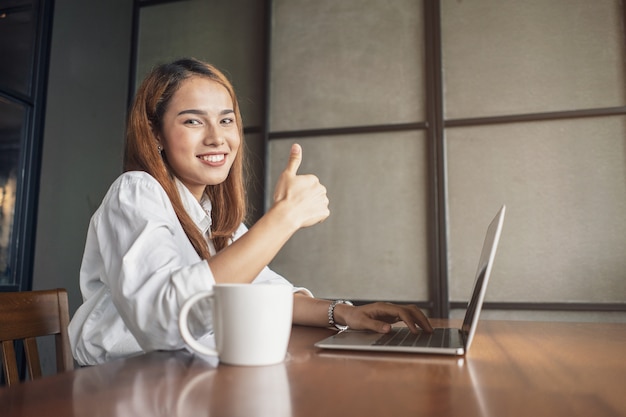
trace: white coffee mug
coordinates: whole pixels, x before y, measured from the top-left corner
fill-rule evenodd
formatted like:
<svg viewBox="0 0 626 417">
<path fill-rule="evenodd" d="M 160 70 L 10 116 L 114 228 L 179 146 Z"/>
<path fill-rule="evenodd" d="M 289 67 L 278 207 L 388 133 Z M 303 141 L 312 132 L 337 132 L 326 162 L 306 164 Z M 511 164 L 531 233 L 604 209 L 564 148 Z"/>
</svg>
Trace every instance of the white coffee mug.
<svg viewBox="0 0 626 417">
<path fill-rule="evenodd" d="M 285 359 L 292 326 L 293 295 L 291 287 L 286 285 L 252 284 L 217 284 L 209 291 L 199 293 L 191 297 L 184 303 L 179 316 L 179 326 L 182 337 L 191 349 L 202 355 L 218 356 L 220 362 L 233 365 L 268 365 L 280 363 Z M 189 313 L 194 304 L 205 298 L 211 299 L 213 328 L 215 334 L 216 350 L 199 342 L 191 335 L 188 320 Z"/>
</svg>

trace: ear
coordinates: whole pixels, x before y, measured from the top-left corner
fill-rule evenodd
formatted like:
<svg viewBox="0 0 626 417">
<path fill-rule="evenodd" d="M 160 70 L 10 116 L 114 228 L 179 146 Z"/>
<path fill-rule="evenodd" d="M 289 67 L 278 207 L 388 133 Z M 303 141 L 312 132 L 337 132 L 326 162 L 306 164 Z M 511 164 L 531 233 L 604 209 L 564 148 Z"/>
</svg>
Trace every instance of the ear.
<svg viewBox="0 0 626 417">
<path fill-rule="evenodd" d="M 152 122 L 149 122 L 149 126 L 151 131 L 157 142 L 160 142 L 161 140 L 160 133 L 158 129 L 156 128 Z"/>
<path fill-rule="evenodd" d="M 160 134 L 157 129 L 156 130 L 154 126 L 151 122 L 150 124 L 150 128 L 154 138 L 156 146 L 160 149 L 162 149 L 163 148 Z"/>
</svg>

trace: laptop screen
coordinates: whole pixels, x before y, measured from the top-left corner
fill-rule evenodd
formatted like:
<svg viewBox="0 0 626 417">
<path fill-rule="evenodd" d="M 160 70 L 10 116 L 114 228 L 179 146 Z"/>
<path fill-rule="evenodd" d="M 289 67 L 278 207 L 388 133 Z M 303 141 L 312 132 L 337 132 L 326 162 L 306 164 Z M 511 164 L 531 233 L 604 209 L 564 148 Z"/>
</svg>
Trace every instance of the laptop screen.
<svg viewBox="0 0 626 417">
<path fill-rule="evenodd" d="M 474 285 L 472 296 L 468 305 L 461 330 L 464 338 L 466 352 L 469 347 L 476 329 L 478 319 L 487 287 L 488 281 L 495 256 L 501 232 L 506 207 L 502 206 L 498 213 L 488 227 L 479 262 Z"/>
</svg>

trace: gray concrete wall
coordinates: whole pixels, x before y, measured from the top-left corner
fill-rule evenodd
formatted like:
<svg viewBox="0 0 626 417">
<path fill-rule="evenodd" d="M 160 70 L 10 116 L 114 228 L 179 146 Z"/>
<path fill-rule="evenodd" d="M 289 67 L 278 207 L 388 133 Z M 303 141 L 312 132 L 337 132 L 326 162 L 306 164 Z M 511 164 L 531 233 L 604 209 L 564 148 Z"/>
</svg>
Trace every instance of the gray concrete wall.
<svg viewBox="0 0 626 417">
<path fill-rule="evenodd" d="M 132 0 L 85 1 L 81 0 L 57 0 L 55 4 L 45 125 L 34 268 L 33 289 L 63 287 L 68 290 L 71 314 L 82 303 L 77 279 L 89 220 L 113 180 L 121 171 L 121 161 L 126 108 L 132 17 Z"/>
</svg>

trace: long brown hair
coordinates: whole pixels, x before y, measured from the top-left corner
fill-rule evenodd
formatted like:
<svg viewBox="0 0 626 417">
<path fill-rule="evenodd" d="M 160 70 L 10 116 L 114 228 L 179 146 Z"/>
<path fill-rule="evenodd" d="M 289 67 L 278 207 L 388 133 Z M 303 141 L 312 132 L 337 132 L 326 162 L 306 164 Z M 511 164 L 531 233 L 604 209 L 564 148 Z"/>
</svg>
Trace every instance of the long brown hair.
<svg viewBox="0 0 626 417">
<path fill-rule="evenodd" d="M 191 243 L 201 258 L 208 259 L 210 255 L 207 243 L 201 232 L 185 210 L 177 190 L 174 178 L 175 174 L 164 156 L 157 149 L 157 135 L 161 130 L 162 119 L 173 96 L 185 79 L 194 76 L 204 77 L 214 81 L 226 88 L 232 100 L 241 143 L 228 176 L 222 184 L 206 186 L 206 193 L 212 204 L 212 219 L 211 236 L 217 252 L 227 246 L 230 238 L 246 217 L 246 204 L 243 171 L 244 146 L 242 121 L 238 104 L 233 87 L 226 77 L 214 66 L 192 58 L 186 58 L 155 67 L 142 83 L 137 92 L 128 117 L 124 158 L 124 171 L 145 171 L 154 177 L 164 189 L 172 203 L 177 216 Z"/>
</svg>

